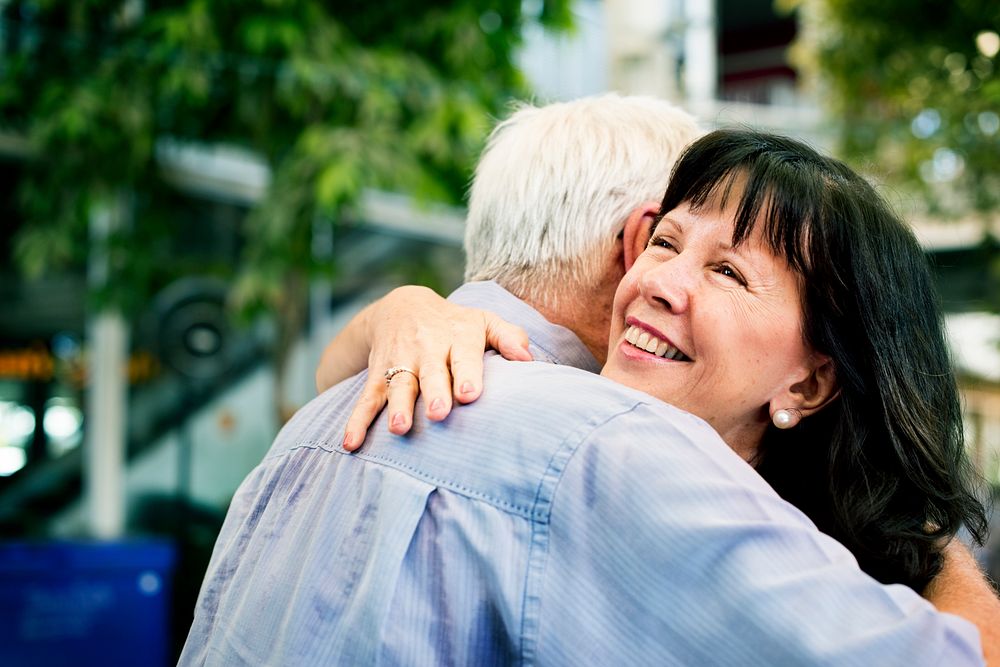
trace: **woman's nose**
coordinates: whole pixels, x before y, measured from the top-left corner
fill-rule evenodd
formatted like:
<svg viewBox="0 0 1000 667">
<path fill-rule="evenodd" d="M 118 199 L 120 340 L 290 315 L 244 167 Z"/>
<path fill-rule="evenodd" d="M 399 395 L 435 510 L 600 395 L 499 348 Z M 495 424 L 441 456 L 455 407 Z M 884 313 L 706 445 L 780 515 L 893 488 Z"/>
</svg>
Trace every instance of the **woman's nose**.
<svg viewBox="0 0 1000 667">
<path fill-rule="evenodd" d="M 673 313 L 681 313 L 688 309 L 695 282 L 697 278 L 697 272 L 691 261 L 683 253 L 663 261 L 645 271 L 639 282 L 640 291 L 647 300 L 664 306 Z"/>
</svg>

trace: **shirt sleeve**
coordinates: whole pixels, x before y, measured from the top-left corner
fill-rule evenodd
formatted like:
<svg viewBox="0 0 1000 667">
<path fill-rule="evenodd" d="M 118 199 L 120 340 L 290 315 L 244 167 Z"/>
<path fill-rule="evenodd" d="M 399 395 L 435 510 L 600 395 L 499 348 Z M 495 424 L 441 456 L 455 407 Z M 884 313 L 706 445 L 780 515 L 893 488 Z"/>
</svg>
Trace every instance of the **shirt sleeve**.
<svg viewBox="0 0 1000 667">
<path fill-rule="evenodd" d="M 982 665 L 983 659 L 977 629 L 960 618 L 939 612 L 906 586 L 883 586 L 862 572 L 845 547 L 818 531 L 804 515 L 783 500 L 702 421 L 684 413 L 643 404 L 591 430 L 571 449 L 553 496 L 549 523 L 538 539 L 547 555 L 538 568 L 537 600 L 538 664 L 904 665 Z"/>
</svg>

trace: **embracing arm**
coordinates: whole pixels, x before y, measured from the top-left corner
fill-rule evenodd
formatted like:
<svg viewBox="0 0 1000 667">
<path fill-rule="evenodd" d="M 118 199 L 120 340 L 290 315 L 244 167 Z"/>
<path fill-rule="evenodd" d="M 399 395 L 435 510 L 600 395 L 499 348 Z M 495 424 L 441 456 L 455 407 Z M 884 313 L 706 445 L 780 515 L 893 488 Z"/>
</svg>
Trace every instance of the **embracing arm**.
<svg viewBox="0 0 1000 667">
<path fill-rule="evenodd" d="M 366 368 L 370 352 L 369 341 L 370 337 L 369 328 L 373 310 L 378 306 L 378 301 L 367 306 L 350 320 L 346 326 L 328 343 L 322 354 L 315 378 L 317 391 L 321 393 L 341 381 L 350 377 Z"/>
<path fill-rule="evenodd" d="M 390 430 L 397 434 L 407 433 L 412 423 L 413 407 L 418 393 L 423 393 L 427 406 L 427 418 L 437 421 L 444 419 L 451 410 L 453 398 L 462 403 L 474 402 L 482 392 L 483 352 L 488 348 L 495 348 L 508 360 L 531 360 L 525 332 L 488 311 L 463 307 L 449 302 L 426 287 L 404 285 L 363 309 L 324 349 L 316 375 L 317 390 L 322 391 L 367 367 L 372 370 L 347 425 L 343 445 L 349 452 L 361 445 L 370 424 L 388 402 L 390 413 Z M 387 387 L 383 372 L 393 366 L 409 368 L 414 373 L 398 373 Z"/>
<path fill-rule="evenodd" d="M 970 551 L 955 538 L 944 548 L 944 564 L 941 571 L 930 583 L 922 594 L 940 610 L 957 615 L 976 625 L 980 633 L 985 658 L 988 664 L 1000 664 L 1000 600 L 981 571 Z"/>
</svg>

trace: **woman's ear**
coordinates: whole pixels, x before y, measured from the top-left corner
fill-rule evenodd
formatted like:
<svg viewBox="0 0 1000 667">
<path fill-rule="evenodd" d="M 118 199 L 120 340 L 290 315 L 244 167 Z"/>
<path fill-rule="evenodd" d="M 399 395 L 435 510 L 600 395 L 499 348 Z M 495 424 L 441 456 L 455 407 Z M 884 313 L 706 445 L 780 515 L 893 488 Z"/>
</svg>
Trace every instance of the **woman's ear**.
<svg viewBox="0 0 1000 667">
<path fill-rule="evenodd" d="M 771 412 L 773 418 L 773 413 L 780 409 L 794 409 L 803 417 L 807 417 L 823 409 L 839 396 L 840 390 L 836 375 L 836 370 L 832 359 L 825 355 L 815 353 L 810 358 L 811 366 L 806 369 L 807 373 L 805 377 L 792 383 L 785 396 L 776 398 L 771 401 Z"/>
<path fill-rule="evenodd" d="M 628 271 L 645 248 L 648 242 L 656 216 L 658 215 L 660 206 L 658 202 L 648 201 L 635 208 L 629 215 L 626 220 L 623 232 L 624 256 L 624 270 Z"/>
</svg>

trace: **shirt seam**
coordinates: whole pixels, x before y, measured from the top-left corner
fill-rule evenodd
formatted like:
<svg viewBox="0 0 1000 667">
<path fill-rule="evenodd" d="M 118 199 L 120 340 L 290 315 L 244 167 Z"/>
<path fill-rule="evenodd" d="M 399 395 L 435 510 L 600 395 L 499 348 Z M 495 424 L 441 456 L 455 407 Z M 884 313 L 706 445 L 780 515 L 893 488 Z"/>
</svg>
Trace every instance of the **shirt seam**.
<svg viewBox="0 0 1000 667">
<path fill-rule="evenodd" d="M 536 658 L 540 621 L 541 589 L 548 558 L 549 534 L 551 511 L 564 472 L 575 455 L 595 432 L 610 422 L 647 405 L 645 401 L 638 401 L 598 421 L 587 421 L 567 435 L 551 457 L 546 468 L 540 477 L 533 504 L 532 521 L 521 615 L 522 620 L 520 653 L 522 665 L 533 665 Z"/>
<path fill-rule="evenodd" d="M 485 502 L 506 513 L 511 514 L 533 521 L 538 520 L 531 507 L 514 504 L 504 500 L 443 478 L 427 473 L 413 466 L 388 456 L 363 452 L 349 453 L 337 447 L 331 447 L 325 442 L 310 440 L 304 440 L 273 457 L 279 457 L 298 449 L 318 449 L 328 453 L 359 458 L 380 465 L 394 469 L 401 470 L 423 481 L 467 497 Z"/>
</svg>

